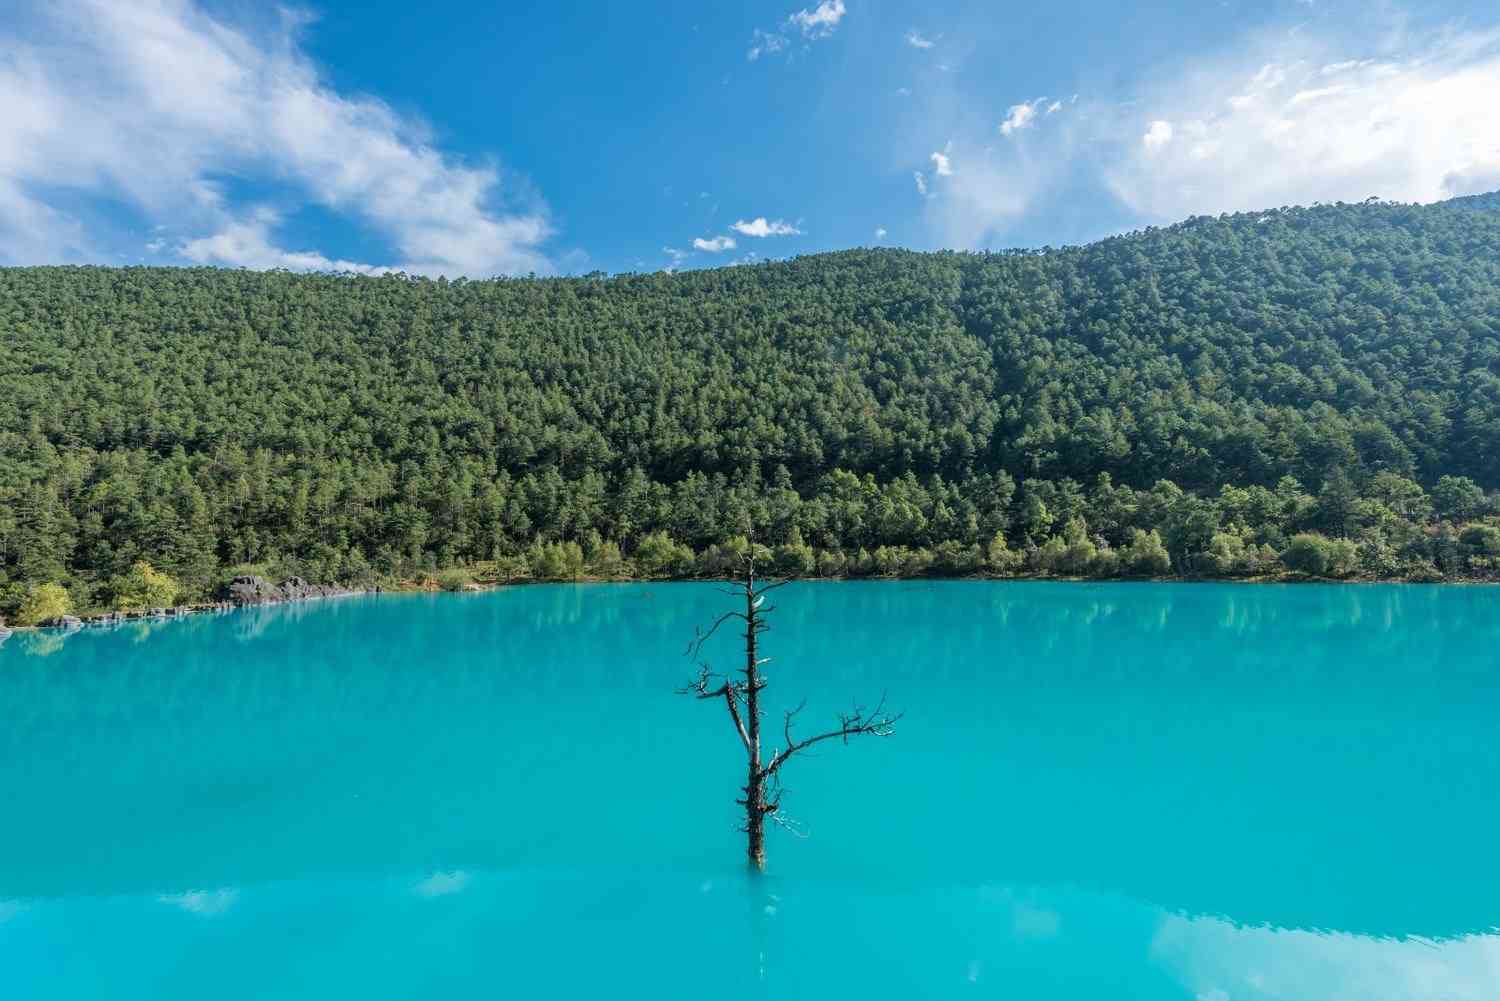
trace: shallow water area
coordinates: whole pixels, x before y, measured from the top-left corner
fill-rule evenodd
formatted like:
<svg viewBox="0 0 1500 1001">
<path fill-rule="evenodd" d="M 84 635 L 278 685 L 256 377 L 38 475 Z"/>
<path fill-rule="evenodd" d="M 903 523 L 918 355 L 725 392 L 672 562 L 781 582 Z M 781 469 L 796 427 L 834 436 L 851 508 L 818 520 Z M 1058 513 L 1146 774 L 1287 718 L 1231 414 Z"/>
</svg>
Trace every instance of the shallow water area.
<svg viewBox="0 0 1500 1001">
<path fill-rule="evenodd" d="M 805 997 L 857 991 L 865 999 L 957 996 L 1312 1001 L 1500 998 L 1500 864 L 1493 851 L 1500 769 L 1500 590 L 1483 587 L 864 582 L 794 584 L 775 594 L 767 748 L 779 740 L 781 711 L 809 699 L 799 724 L 808 731 L 882 692 L 905 715 L 896 736 L 823 749 L 787 766 L 785 806 L 810 836 L 771 831 L 766 876 L 745 873 L 735 807 L 744 761 L 724 708 L 672 694 L 695 673 L 682 651 L 726 601 L 711 584 L 533 586 L 479 594 L 358 597 L 70 633 L 18 633 L 0 647 L 0 789 L 0 997 L 32 998 Z M 713 664 L 735 665 L 734 635 L 709 647 Z"/>
</svg>

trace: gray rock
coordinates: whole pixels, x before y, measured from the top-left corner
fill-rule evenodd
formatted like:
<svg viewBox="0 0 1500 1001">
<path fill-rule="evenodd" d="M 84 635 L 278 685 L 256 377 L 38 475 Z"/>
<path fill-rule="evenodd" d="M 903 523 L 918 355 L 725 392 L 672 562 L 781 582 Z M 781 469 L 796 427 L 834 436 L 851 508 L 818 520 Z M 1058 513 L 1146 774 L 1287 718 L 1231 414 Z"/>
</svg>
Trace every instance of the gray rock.
<svg viewBox="0 0 1500 1001">
<path fill-rule="evenodd" d="M 82 624 L 82 620 L 74 616 L 69 615 L 65 615 L 57 619 L 55 624 L 59 627 L 69 630 L 75 630 L 81 628 Z"/>
<path fill-rule="evenodd" d="M 313 584 L 298 576 L 289 577 L 279 585 L 274 585 L 259 576 L 244 576 L 234 578 L 221 596 L 227 598 L 224 607 L 232 607 L 318 599 L 343 595 L 351 592 L 335 585 Z"/>
<path fill-rule="evenodd" d="M 10 629 L 4 626 L 0 626 L 0 643 L 3 643 L 13 635 L 13 630 Z"/>
<path fill-rule="evenodd" d="M 304 600 L 317 595 L 317 586 L 309 584 L 306 580 L 300 577 L 295 576 L 287 579 L 279 586 L 286 600 Z"/>
<path fill-rule="evenodd" d="M 262 577 L 256 576 L 240 576 L 234 578 L 228 586 L 226 598 L 232 605 L 256 605 L 272 603 L 283 600 L 284 596 L 283 592 Z"/>
</svg>

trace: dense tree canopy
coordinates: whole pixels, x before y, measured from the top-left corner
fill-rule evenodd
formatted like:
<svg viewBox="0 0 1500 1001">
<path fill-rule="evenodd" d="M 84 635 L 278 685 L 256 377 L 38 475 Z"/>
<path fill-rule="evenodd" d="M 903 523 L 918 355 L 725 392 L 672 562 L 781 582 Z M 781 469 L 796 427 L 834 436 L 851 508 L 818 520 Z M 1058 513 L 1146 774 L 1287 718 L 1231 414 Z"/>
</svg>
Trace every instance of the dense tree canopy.
<svg viewBox="0 0 1500 1001">
<path fill-rule="evenodd" d="M 694 273 L 474 281 L 157 268 L 0 269 L 0 611 L 14 610 L 35 583 L 64 582 L 79 605 L 98 603 L 143 559 L 201 595 L 233 564 L 267 564 L 327 581 L 406 575 L 493 560 L 571 574 L 601 558 L 687 573 L 748 532 L 802 572 L 964 572 L 982 567 L 1042 571 L 1247 573 L 1267 568 L 1299 532 L 1352 541 L 1359 555 L 1349 572 L 1383 576 L 1487 571 L 1496 555 L 1493 490 L 1500 485 L 1500 195 L 1421 207 L 1367 202 L 1199 219 L 1074 248 L 990 255 L 860 250 Z"/>
</svg>

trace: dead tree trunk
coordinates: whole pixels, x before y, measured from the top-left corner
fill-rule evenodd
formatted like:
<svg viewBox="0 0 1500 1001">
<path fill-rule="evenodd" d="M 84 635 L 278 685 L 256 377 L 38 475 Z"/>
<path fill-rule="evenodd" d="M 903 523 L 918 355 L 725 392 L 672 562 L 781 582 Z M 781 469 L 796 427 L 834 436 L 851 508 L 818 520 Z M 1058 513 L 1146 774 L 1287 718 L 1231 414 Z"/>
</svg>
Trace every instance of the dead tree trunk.
<svg viewBox="0 0 1500 1001">
<path fill-rule="evenodd" d="M 792 755 L 822 741 L 838 737 L 846 743 L 850 737 L 864 734 L 890 736 L 900 716 L 886 713 L 884 696 L 871 712 L 857 705 L 850 714 L 840 715 L 840 727 L 799 741 L 792 736 L 792 725 L 802 706 L 784 713 L 784 746 L 774 749 L 768 761 L 763 761 L 761 749 L 761 693 L 767 685 L 761 669 L 771 659 L 759 657 L 759 635 L 770 628 L 766 618 L 775 608 L 763 606 L 767 592 L 785 585 L 786 579 L 758 585 L 753 552 L 746 559 L 742 573 L 725 592 L 744 600 L 744 611 L 734 610 L 724 613 L 706 630 L 701 630 L 687 653 L 697 660 L 705 643 L 727 622 L 738 619 L 744 622 L 745 662 L 739 678 L 714 673 L 706 663 L 700 663 L 699 678 L 678 691 L 705 700 L 723 700 L 747 756 L 747 778 L 739 804 L 744 807 L 748 862 L 756 871 L 765 869 L 765 826 L 767 817 L 795 832 L 795 825 L 781 813 L 781 768 Z"/>
<path fill-rule="evenodd" d="M 759 609 L 760 600 L 755 591 L 752 563 L 745 579 L 745 634 L 746 654 L 744 691 L 748 722 L 747 742 L 748 770 L 743 803 L 746 813 L 747 853 L 750 864 L 763 871 L 765 865 L 764 824 L 766 811 L 765 784 L 761 762 L 759 692 L 765 686 L 759 675 L 758 634 L 767 627 L 761 617 Z"/>
</svg>

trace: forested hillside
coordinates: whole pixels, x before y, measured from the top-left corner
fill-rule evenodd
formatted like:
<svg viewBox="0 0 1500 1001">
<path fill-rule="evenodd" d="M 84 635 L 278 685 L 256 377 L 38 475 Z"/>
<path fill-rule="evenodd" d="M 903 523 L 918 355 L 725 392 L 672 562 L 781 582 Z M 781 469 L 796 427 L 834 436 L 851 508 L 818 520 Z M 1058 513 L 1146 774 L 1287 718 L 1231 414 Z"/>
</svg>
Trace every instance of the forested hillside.
<svg viewBox="0 0 1500 1001">
<path fill-rule="evenodd" d="M 1500 548 L 1500 369 L 1500 195 L 1423 207 L 1368 203 L 1206 218 L 1068 249 L 990 255 L 857 250 L 756 266 L 605 278 L 452 281 L 188 269 L 33 268 L 0 270 L 0 612 L 14 611 L 37 582 L 61 582 L 78 605 L 104 605 L 142 559 L 204 595 L 237 563 L 329 581 L 401 577 L 494 561 L 511 574 L 708 572 L 748 529 L 788 571 L 833 573 L 1003 572 L 1255 574 L 1283 568 L 1384 577 L 1487 574 Z"/>
</svg>

